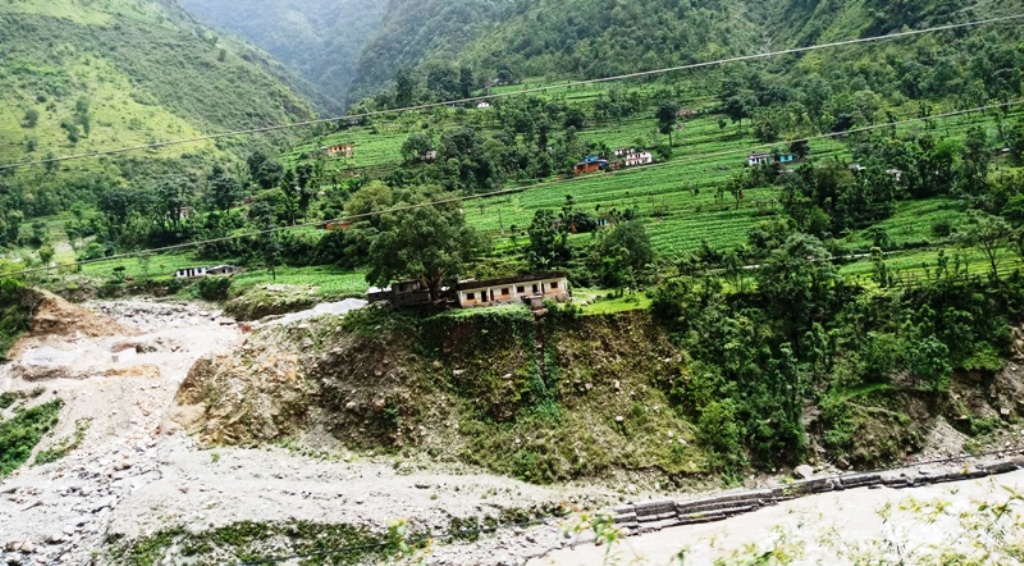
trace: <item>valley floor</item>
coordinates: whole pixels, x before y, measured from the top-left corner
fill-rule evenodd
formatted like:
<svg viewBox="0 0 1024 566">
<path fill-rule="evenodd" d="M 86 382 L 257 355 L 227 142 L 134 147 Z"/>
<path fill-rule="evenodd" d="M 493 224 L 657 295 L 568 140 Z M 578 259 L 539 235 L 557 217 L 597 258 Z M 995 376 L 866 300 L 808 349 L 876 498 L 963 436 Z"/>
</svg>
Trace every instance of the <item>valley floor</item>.
<svg viewBox="0 0 1024 566">
<path fill-rule="evenodd" d="M 58 426 L 35 450 L 66 448 L 79 435 L 66 456 L 43 466 L 27 463 L 0 484 L 0 562 L 13 564 L 178 563 L 180 548 L 159 545 L 157 554 L 112 554 L 118 541 L 153 540 L 173 528 L 197 534 L 244 523 L 302 522 L 353 526 L 383 538 L 390 524 L 403 518 L 422 531 L 445 533 L 465 521 L 522 510 L 563 506 L 606 509 L 635 498 L 593 485 L 538 487 L 464 466 L 365 454 L 314 455 L 283 447 L 202 451 L 175 423 L 174 396 L 195 361 L 208 353 L 227 351 L 247 340 L 240 327 L 204 305 L 134 300 L 89 304 L 88 310 L 69 305 L 47 311 L 48 333 L 26 337 L 14 350 L 11 363 L 0 366 L 0 390 L 39 394 L 32 405 L 58 398 L 64 401 Z M 764 547 L 805 549 L 796 563 L 819 563 L 839 549 L 851 558 L 873 541 L 912 541 L 918 545 L 969 529 L 944 510 L 938 523 L 927 521 L 929 509 L 952 497 L 960 511 L 984 496 L 1008 496 L 998 486 L 1024 491 L 1024 474 L 1018 473 L 984 481 L 930 487 L 915 492 L 859 489 L 797 500 L 720 523 L 668 530 L 621 542 L 612 549 L 622 563 L 665 564 L 683 548 L 689 548 L 686 563 L 702 564 Z M 605 559 L 605 548 L 583 544 L 570 551 L 562 522 L 552 519 L 531 527 L 509 528 L 459 543 L 439 536 L 428 559 L 428 564 L 597 564 Z M 908 501 L 918 501 L 911 519 L 897 527 L 880 514 L 888 503 L 906 514 Z M 915 538 L 919 532 L 930 532 L 928 540 Z"/>
<path fill-rule="evenodd" d="M 1024 493 L 1024 470 L 1007 475 L 952 484 L 939 484 L 911 490 L 863 489 L 835 492 L 787 502 L 726 521 L 674 528 L 629 539 L 610 547 L 590 544 L 560 550 L 529 563 L 533 566 L 581 566 L 605 563 L 669 565 L 678 564 L 795 564 L 806 565 L 865 564 L 937 564 L 941 563 L 1000 564 L 1020 564 L 1020 545 L 1023 541 L 1020 493 Z M 956 555 L 973 557 L 977 560 L 943 562 Z M 1008 513 L 998 519 L 994 511 L 1008 504 Z"/>
<path fill-rule="evenodd" d="M 121 562 L 102 553 L 105 541 L 152 536 L 163 530 L 181 527 L 195 533 L 240 522 L 303 521 L 350 525 L 384 533 L 391 522 L 401 518 L 434 532 L 447 532 L 451 519 L 495 515 L 506 509 L 558 504 L 586 496 L 596 505 L 610 500 L 611 494 L 595 490 L 547 489 L 459 468 L 441 469 L 388 459 L 349 455 L 330 461 L 283 448 L 201 451 L 169 418 L 175 393 L 195 360 L 207 353 L 224 350 L 245 339 L 236 325 L 199 306 L 139 301 L 91 304 L 93 310 L 112 314 L 125 328 L 99 338 L 51 335 L 26 338 L 16 349 L 13 362 L 0 367 L 0 390 L 29 392 L 45 386 L 38 403 L 59 397 L 64 403 L 58 427 L 37 449 L 54 448 L 73 436 L 78 425 L 89 424 L 81 444 L 56 463 L 34 466 L 28 463 L 0 484 L 0 562 L 30 564 Z M 552 525 L 524 538 L 511 531 L 473 545 L 445 544 L 434 556 L 443 563 L 519 561 L 557 545 L 558 530 Z"/>
</svg>

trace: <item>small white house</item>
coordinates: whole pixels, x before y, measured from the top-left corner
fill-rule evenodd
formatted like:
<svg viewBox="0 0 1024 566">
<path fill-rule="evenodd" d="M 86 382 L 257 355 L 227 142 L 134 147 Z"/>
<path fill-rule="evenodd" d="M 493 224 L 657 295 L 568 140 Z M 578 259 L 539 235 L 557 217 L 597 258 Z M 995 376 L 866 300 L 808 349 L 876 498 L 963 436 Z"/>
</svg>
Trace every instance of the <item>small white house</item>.
<svg viewBox="0 0 1024 566">
<path fill-rule="evenodd" d="M 755 166 L 769 164 L 773 163 L 774 161 L 771 155 L 767 153 L 756 153 L 748 155 L 748 165 L 752 167 Z"/>
<path fill-rule="evenodd" d="M 237 272 L 237 267 L 230 265 L 222 265 L 214 267 L 192 267 L 177 270 L 175 276 L 178 279 L 190 279 L 201 278 L 209 276 L 232 275 Z"/>
<path fill-rule="evenodd" d="M 476 108 L 479 109 L 487 109 L 491 108 L 491 104 L 486 101 L 482 101 L 477 104 Z"/>
<path fill-rule="evenodd" d="M 456 289 L 458 305 L 462 308 L 480 307 L 496 305 L 528 302 L 532 299 L 557 301 L 562 302 L 569 300 L 568 278 L 562 273 L 529 274 L 528 275 L 485 281 L 466 281 L 459 283 Z"/>
<path fill-rule="evenodd" d="M 625 160 L 625 166 L 628 167 L 644 165 L 648 165 L 653 163 L 653 155 L 649 152 L 639 152 L 627 156 Z"/>
<path fill-rule="evenodd" d="M 194 267 L 190 268 L 178 269 L 175 276 L 178 279 L 188 279 L 205 277 L 207 274 L 207 267 Z"/>
</svg>

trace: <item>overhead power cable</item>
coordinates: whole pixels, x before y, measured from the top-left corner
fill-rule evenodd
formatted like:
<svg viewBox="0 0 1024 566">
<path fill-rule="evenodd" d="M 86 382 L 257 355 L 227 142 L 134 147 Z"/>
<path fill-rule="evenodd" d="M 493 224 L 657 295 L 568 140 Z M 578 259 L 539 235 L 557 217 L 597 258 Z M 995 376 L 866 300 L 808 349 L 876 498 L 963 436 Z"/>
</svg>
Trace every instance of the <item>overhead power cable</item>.
<svg viewBox="0 0 1024 566">
<path fill-rule="evenodd" d="M 0 166 L 0 171 L 31 166 L 120 154 L 150 149 L 157 149 L 191 143 L 216 140 L 221 138 L 270 132 L 336 122 L 343 120 L 355 120 L 383 115 L 485 101 L 514 96 L 636 78 L 640 78 L 675 72 L 727 65 L 733 63 L 760 60 L 785 55 L 799 54 L 825 49 L 892 40 L 932 33 L 989 25 L 1024 19 L 1024 14 L 1011 15 L 955 24 L 950 24 L 923 29 L 905 31 L 879 36 L 840 41 L 822 44 L 740 56 L 594 79 L 584 80 L 458 99 L 362 113 L 330 118 L 322 118 L 286 124 L 273 125 L 155 143 L 10 164 Z"/>
<path fill-rule="evenodd" d="M 207 244 L 213 244 L 334 223 L 350 223 L 376 216 L 415 209 L 463 202 L 519 193 L 538 188 L 562 185 L 581 181 L 601 179 L 613 175 L 629 174 L 671 166 L 676 166 L 721 157 L 746 154 L 750 151 L 775 147 L 780 144 L 764 144 L 756 146 L 704 154 L 687 158 L 617 170 L 597 175 L 590 175 L 549 181 L 476 194 L 454 196 L 450 198 L 404 205 L 381 211 L 375 211 L 328 220 L 313 221 L 289 226 L 277 227 L 216 238 L 136 251 L 90 260 L 78 260 L 61 264 L 57 267 L 103 263 L 152 254 L 177 251 L 194 248 Z M 982 106 L 924 117 L 913 118 L 795 139 L 785 143 L 807 142 L 824 139 L 829 139 L 921 122 L 1016 106 L 1024 103 L 1024 99 Z M 0 275 L 6 277 L 53 270 L 53 265 L 13 271 Z"/>
</svg>

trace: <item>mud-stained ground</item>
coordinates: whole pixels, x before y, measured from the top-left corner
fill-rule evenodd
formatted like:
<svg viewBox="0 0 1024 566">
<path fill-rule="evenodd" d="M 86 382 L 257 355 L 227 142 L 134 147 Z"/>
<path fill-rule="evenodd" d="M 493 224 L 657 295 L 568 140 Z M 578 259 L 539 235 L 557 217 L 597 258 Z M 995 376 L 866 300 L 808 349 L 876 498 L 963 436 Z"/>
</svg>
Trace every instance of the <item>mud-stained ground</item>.
<svg viewBox="0 0 1024 566">
<path fill-rule="evenodd" d="M 379 455 L 346 453 L 309 454 L 284 446 L 255 449 L 200 450 L 173 420 L 175 394 L 196 360 L 207 354 L 232 351 L 247 339 L 239 326 L 208 305 L 138 300 L 91 303 L 83 309 L 51 298 L 33 332 L 15 347 L 13 361 L 0 367 L 0 391 L 25 392 L 31 406 L 59 398 L 64 402 L 57 427 L 42 440 L 36 451 L 72 446 L 67 455 L 53 463 L 35 466 L 32 459 L 0 484 L 0 564 L 83 564 L 116 562 L 106 551 L 111 540 L 136 540 L 177 527 L 196 534 L 243 522 L 303 522 L 350 525 L 382 536 L 396 519 L 410 519 L 417 530 L 442 533 L 476 520 L 562 506 L 607 507 L 648 496 L 626 496 L 586 485 L 544 488 L 489 474 L 465 466 Z M 771 525 L 790 525 L 798 515 L 825 526 L 831 511 L 851 502 L 880 502 L 881 492 L 853 491 L 792 503 L 792 508 L 780 507 L 713 526 L 667 531 L 630 540 L 621 550 L 637 549 L 642 563 L 665 563 L 664 555 L 690 546 L 698 563 L 770 537 Z M 558 552 L 569 543 L 556 520 L 527 528 L 510 528 L 469 541 L 437 540 L 428 564 L 523 564 L 546 554 L 542 564 L 589 564 L 601 562 L 603 549 Z M 938 454 L 960 450 L 961 441 L 944 428 L 930 441 Z M 708 538 L 718 541 L 711 551 L 693 546 Z M 176 563 L 178 556 L 163 557 L 162 563 Z M 10 418 L 14 407 L 2 411 L 1 417 Z"/>
<path fill-rule="evenodd" d="M 89 304 L 88 312 L 62 303 L 48 310 L 46 327 L 18 343 L 13 362 L 0 367 L 0 391 L 44 392 L 32 401 L 33 406 L 60 397 L 64 402 L 57 428 L 38 445 L 37 451 L 61 446 L 85 430 L 78 446 L 56 463 L 34 466 L 31 460 L 0 484 L 0 561 L 27 564 L 83 564 L 102 556 L 103 541 L 122 535 L 133 539 L 178 526 L 197 532 L 241 521 L 311 521 L 364 526 L 381 533 L 396 519 L 411 519 L 420 528 L 440 533 L 449 530 L 453 518 L 499 516 L 505 509 L 551 506 L 576 499 L 572 489 L 549 490 L 459 467 L 438 469 L 430 464 L 350 453 L 313 458 L 279 446 L 271 449 L 200 451 L 170 418 L 174 396 L 193 363 L 203 355 L 232 348 L 246 338 L 236 324 L 202 305 L 140 301 Z M 433 559 L 437 563 L 519 563 L 557 544 L 557 527 L 540 527 L 527 537 L 513 530 L 471 544 L 439 545 Z"/>
<path fill-rule="evenodd" d="M 791 501 L 721 522 L 667 529 L 610 545 L 585 544 L 560 550 L 530 562 L 531 566 L 587 566 L 600 563 L 669 565 L 676 564 L 765 564 L 833 565 L 838 564 L 1020 564 L 1020 545 L 1024 540 L 1022 517 L 1024 506 L 1018 495 L 1024 493 L 1024 470 L 1006 475 L 959 483 L 933 485 L 912 490 L 864 489 L 829 493 Z"/>
</svg>

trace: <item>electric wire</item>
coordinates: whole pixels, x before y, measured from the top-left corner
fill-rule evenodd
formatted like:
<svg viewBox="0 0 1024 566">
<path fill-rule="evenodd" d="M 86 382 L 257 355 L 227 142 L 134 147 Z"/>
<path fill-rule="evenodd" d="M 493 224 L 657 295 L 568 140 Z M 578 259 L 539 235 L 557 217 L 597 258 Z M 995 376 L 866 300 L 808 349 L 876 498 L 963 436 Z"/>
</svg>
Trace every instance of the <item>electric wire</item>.
<svg viewBox="0 0 1024 566">
<path fill-rule="evenodd" d="M 519 186 L 483 193 L 456 196 L 449 198 L 398 206 L 385 210 L 345 216 L 330 220 L 311 221 L 290 226 L 276 227 L 215 238 L 129 252 L 91 260 L 76 260 L 58 265 L 29 268 L 5 273 L 0 276 L 7 277 L 52 270 L 56 268 L 99 263 L 122 260 L 144 255 L 182 250 L 217 243 L 287 231 L 320 226 L 332 223 L 349 223 L 381 215 L 421 208 L 451 204 L 525 192 L 533 189 L 568 184 L 581 181 L 602 179 L 608 176 L 630 174 L 670 166 L 684 165 L 719 157 L 745 154 L 752 150 L 766 149 L 780 145 L 770 143 L 760 145 L 699 155 L 681 159 L 617 170 L 593 176 L 588 175 L 554 180 L 523 186 Z M 996 104 L 985 105 L 979 107 L 861 127 L 838 132 L 833 132 L 796 139 L 788 143 L 807 142 L 824 139 L 829 139 L 894 127 L 908 124 L 958 116 L 974 112 L 1013 107 L 1024 103 L 1022 99 Z"/>
<path fill-rule="evenodd" d="M 760 60 L 785 55 L 799 54 L 825 49 L 900 39 L 919 35 L 1002 23 L 1024 19 L 1024 13 L 915 30 L 910 30 L 884 35 L 853 39 L 755 54 L 745 55 L 645 71 L 536 87 L 514 91 L 488 94 L 434 103 L 428 103 L 393 109 L 387 109 L 329 118 L 320 118 L 292 123 L 266 126 L 181 139 L 51 158 L 47 159 L 0 165 L 0 171 L 31 166 L 133 152 L 148 149 L 156 149 L 235 136 L 249 135 L 336 122 L 344 120 L 356 120 L 390 114 L 431 109 L 445 106 L 466 104 L 566 88 L 653 76 L 675 72 L 720 66 L 741 62 Z"/>
</svg>

